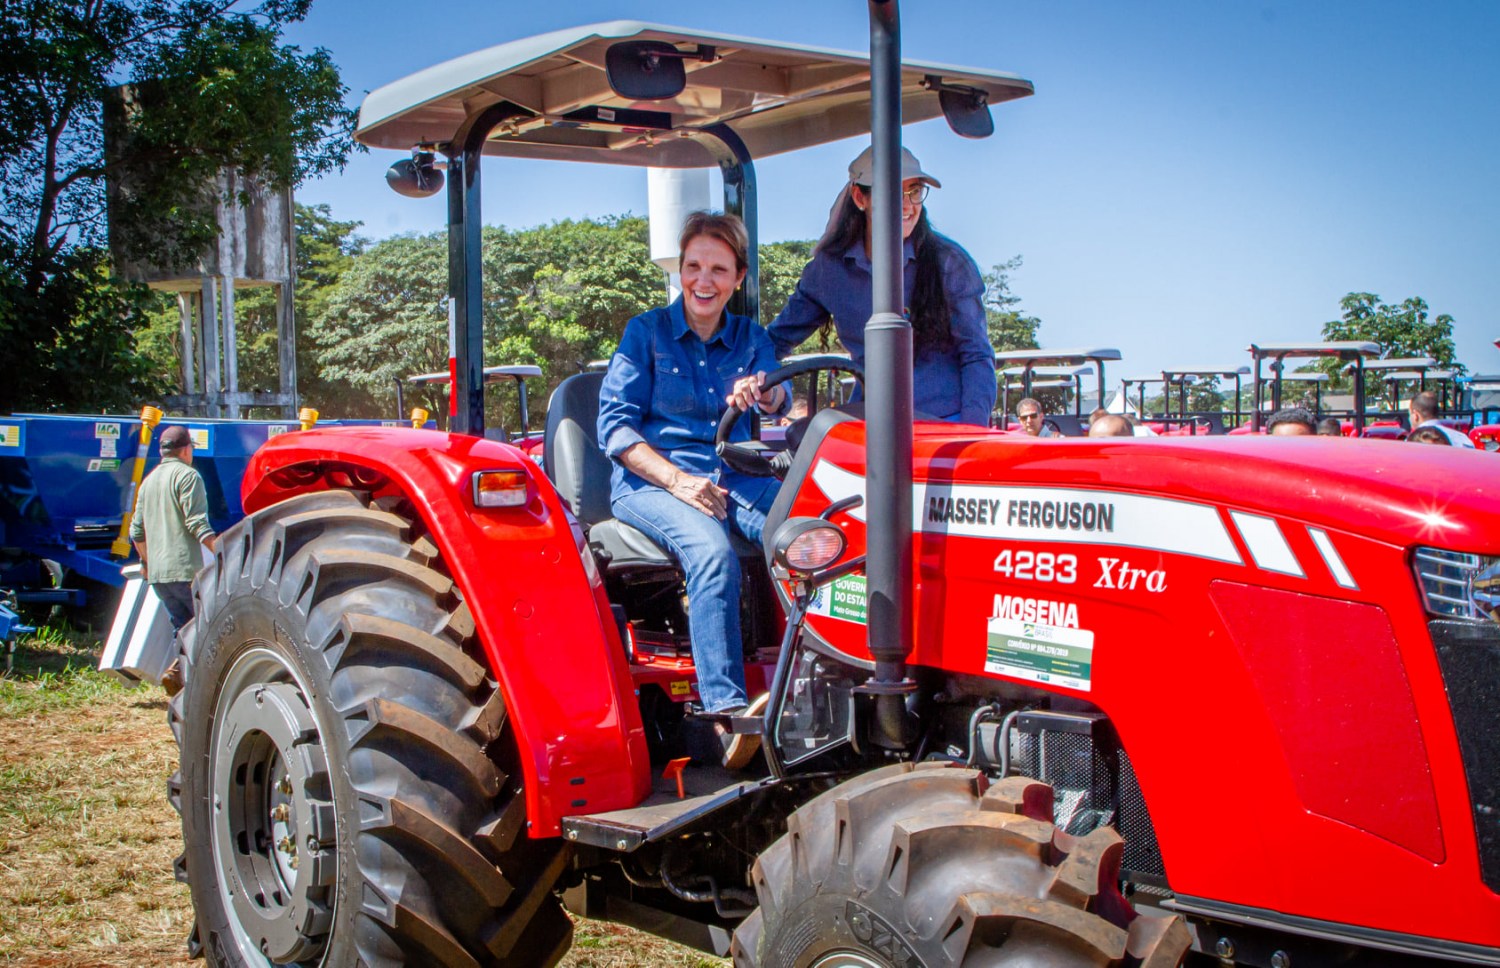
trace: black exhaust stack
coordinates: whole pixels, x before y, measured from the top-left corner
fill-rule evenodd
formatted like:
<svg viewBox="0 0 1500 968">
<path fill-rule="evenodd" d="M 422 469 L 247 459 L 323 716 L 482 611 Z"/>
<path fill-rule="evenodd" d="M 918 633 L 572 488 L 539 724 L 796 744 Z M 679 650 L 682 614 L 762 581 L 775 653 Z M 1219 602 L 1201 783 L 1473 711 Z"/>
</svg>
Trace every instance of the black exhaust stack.
<svg viewBox="0 0 1500 968">
<path fill-rule="evenodd" d="M 869 0 L 871 39 L 871 125 L 874 163 L 871 208 L 872 315 L 866 325 L 867 545 L 868 647 L 876 663 L 875 674 L 856 690 L 875 699 L 875 727 L 871 740 L 891 750 L 906 748 L 912 737 L 904 698 L 917 687 L 906 675 L 905 663 L 913 648 L 912 531 L 913 345 L 911 327 L 902 314 L 904 300 L 901 219 L 901 60 L 898 0 Z"/>
</svg>

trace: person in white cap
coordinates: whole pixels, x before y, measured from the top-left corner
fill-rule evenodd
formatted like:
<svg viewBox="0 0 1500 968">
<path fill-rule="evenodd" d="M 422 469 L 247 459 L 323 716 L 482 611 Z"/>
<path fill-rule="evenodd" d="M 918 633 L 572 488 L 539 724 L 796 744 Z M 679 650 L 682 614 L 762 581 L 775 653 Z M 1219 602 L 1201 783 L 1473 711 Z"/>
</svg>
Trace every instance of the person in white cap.
<svg viewBox="0 0 1500 968">
<path fill-rule="evenodd" d="M 929 189 L 942 187 L 936 178 L 923 171 L 916 157 L 904 147 L 901 153 L 904 300 L 914 340 L 914 405 L 917 413 L 940 419 L 987 426 L 997 396 L 994 351 L 989 339 L 982 300 L 984 285 L 976 264 L 962 247 L 931 229 L 924 205 Z M 873 166 L 873 150 L 868 148 L 849 165 L 849 179 L 834 204 L 827 227 L 788 302 L 768 328 L 779 359 L 787 355 L 830 319 L 843 345 L 855 362 L 864 365 L 864 327 L 872 312 L 869 211 Z"/>
</svg>

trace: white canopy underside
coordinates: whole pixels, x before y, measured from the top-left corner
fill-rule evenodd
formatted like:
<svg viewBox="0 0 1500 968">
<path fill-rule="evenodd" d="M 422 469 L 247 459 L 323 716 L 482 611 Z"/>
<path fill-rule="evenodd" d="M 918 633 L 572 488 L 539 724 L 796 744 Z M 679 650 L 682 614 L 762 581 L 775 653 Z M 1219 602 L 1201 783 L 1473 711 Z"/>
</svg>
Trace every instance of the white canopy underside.
<svg viewBox="0 0 1500 968">
<path fill-rule="evenodd" d="M 752 157 L 761 157 L 869 133 L 869 58 L 862 54 L 625 21 L 615 21 L 553 32 L 492 47 L 428 68 L 369 93 L 361 108 L 356 140 L 368 146 L 408 150 L 419 144 L 446 144 L 468 118 L 503 100 L 530 113 L 495 130 L 484 146 L 485 154 L 669 168 L 712 167 L 716 159 L 700 142 L 704 128 L 724 123 L 743 140 Z M 666 100 L 632 101 L 616 95 L 605 72 L 606 50 L 623 40 L 664 40 L 686 53 L 687 86 L 680 95 Z M 1033 84 L 1012 74 L 920 62 L 902 64 L 903 122 L 912 123 L 940 115 L 938 94 L 921 87 L 926 76 L 984 91 L 991 105 L 1033 94 Z M 710 61 L 698 58 L 700 47 L 713 48 Z M 645 114 L 622 117 L 629 110 Z"/>
</svg>

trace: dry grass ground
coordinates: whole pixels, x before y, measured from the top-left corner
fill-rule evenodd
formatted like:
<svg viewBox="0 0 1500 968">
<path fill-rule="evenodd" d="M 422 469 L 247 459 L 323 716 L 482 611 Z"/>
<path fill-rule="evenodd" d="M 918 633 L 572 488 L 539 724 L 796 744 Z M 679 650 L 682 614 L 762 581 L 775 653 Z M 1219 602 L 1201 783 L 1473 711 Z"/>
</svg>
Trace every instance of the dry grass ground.
<svg viewBox="0 0 1500 968">
<path fill-rule="evenodd" d="M 165 784 L 176 765 L 176 749 L 166 724 L 164 693 L 153 687 L 128 691 L 95 670 L 97 643 L 79 636 L 46 631 L 17 648 L 14 672 L 0 681 L 0 964 L 53 968 L 135 968 L 189 963 L 184 942 L 193 919 L 188 889 L 174 881 L 170 865 L 181 849 L 179 819 L 166 800 Z M 715 966 L 727 963 L 623 927 L 579 919 L 573 949 L 562 964 L 576 968 L 634 968 L 647 965 Z"/>
</svg>

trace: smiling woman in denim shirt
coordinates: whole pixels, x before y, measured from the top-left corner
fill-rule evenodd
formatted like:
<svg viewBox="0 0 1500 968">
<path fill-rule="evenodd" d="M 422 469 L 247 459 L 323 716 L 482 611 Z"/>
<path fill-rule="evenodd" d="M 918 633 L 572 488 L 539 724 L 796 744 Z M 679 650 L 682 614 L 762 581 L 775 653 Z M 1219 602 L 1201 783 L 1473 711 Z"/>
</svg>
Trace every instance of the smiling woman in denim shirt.
<svg viewBox="0 0 1500 968">
<path fill-rule="evenodd" d="M 683 566 L 689 602 L 689 627 L 702 707 L 708 713 L 733 714 L 747 706 L 739 622 L 740 566 L 730 541 L 731 529 L 757 546 L 779 482 L 740 474 L 725 466 L 713 449 L 717 425 L 727 406 L 778 413 L 789 400 L 784 386 L 763 387 L 764 374 L 778 365 L 769 336 L 753 319 L 725 312 L 725 305 L 746 274 L 748 239 L 743 223 L 735 216 L 697 212 L 688 217 L 679 240 L 682 296 L 671 304 L 629 320 L 602 385 L 597 431 L 602 448 L 613 461 L 611 500 L 613 514 L 665 547 Z M 726 761 L 750 758 L 753 737 L 737 737 L 736 749 L 726 752 Z M 747 421 L 736 426 L 734 439 L 748 439 Z"/>
<path fill-rule="evenodd" d="M 902 148 L 903 296 L 913 330 L 914 404 L 916 411 L 932 418 L 988 426 L 997 395 L 994 350 L 990 342 L 982 299 L 985 285 L 972 258 L 959 245 L 932 230 L 924 206 L 929 188 L 941 187 L 937 179 L 923 171 L 914 154 Z M 864 365 L 864 328 L 873 308 L 868 212 L 873 171 L 872 151 L 867 149 L 849 165 L 849 180 L 835 202 L 828 226 L 789 301 L 768 328 L 778 355 L 785 356 L 830 319 L 845 349 L 858 364 Z"/>
</svg>

